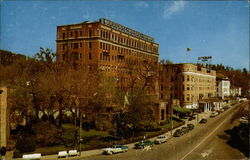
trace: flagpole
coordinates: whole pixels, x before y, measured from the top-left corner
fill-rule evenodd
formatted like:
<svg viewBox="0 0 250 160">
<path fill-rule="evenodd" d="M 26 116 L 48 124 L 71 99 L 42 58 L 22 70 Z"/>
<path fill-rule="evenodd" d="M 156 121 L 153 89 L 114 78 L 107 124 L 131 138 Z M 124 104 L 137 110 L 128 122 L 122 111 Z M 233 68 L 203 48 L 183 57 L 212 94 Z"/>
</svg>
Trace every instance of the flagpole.
<svg viewBox="0 0 250 160">
<path fill-rule="evenodd" d="M 186 48 L 186 63 L 189 63 L 188 56 L 188 52 L 191 51 L 191 48 Z"/>
<path fill-rule="evenodd" d="M 186 50 L 186 63 L 188 63 L 188 47 Z"/>
</svg>

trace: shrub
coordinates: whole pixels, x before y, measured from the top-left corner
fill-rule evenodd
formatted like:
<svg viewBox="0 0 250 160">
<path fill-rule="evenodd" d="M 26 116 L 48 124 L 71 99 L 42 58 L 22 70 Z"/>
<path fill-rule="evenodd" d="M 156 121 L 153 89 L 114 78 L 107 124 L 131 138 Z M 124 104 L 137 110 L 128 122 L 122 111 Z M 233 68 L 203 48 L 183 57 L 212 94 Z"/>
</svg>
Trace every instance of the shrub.
<svg viewBox="0 0 250 160">
<path fill-rule="evenodd" d="M 112 136 L 107 136 L 105 137 L 101 137 L 100 140 L 104 142 L 108 142 L 117 141 L 120 139 Z"/>
<path fill-rule="evenodd" d="M 0 155 L 4 155 L 3 156 L 6 154 L 7 148 L 5 147 L 1 147 L 0 151 Z"/>
<path fill-rule="evenodd" d="M 13 158 L 21 158 L 22 156 L 22 155 L 19 150 L 14 150 L 13 154 Z"/>
<path fill-rule="evenodd" d="M 83 122 L 82 126 L 84 130 L 89 131 L 90 129 L 94 129 L 95 127 L 95 126 L 94 122 Z"/>
<path fill-rule="evenodd" d="M 178 122 L 181 122 L 184 121 L 176 117 L 173 117 L 173 121 L 174 120 Z"/>
<path fill-rule="evenodd" d="M 41 122 L 43 123 L 38 123 L 33 127 L 36 133 L 36 140 L 37 144 L 42 147 L 45 146 L 51 146 L 58 145 L 60 144 L 60 140 L 57 137 L 59 131 L 56 127 L 55 125 L 45 122 Z"/>
<path fill-rule="evenodd" d="M 36 143 L 36 137 L 33 135 L 26 133 L 22 133 L 22 134 L 18 136 L 16 146 L 16 150 L 17 148 L 20 152 L 21 153 L 27 152 L 31 152 L 35 151 Z"/>
<path fill-rule="evenodd" d="M 160 126 L 166 125 L 167 124 L 171 122 L 167 121 L 162 121 L 164 122 L 160 122 Z"/>
<path fill-rule="evenodd" d="M 105 120 L 102 122 L 104 132 L 105 131 L 109 131 L 110 132 L 113 128 L 113 124 L 109 121 Z"/>
</svg>

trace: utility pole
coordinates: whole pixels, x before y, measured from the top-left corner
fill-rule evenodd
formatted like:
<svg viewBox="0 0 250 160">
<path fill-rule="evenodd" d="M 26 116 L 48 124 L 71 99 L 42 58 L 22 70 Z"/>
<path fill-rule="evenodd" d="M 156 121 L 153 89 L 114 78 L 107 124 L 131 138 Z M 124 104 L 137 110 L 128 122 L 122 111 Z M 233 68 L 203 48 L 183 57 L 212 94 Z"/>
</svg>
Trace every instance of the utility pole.
<svg viewBox="0 0 250 160">
<path fill-rule="evenodd" d="M 173 136 L 173 122 L 172 118 L 173 114 L 173 108 L 172 104 L 170 104 L 171 106 L 171 136 Z"/>
<path fill-rule="evenodd" d="M 26 84 L 25 89 L 24 93 L 25 91 L 25 118 L 26 124 L 24 125 L 28 126 L 29 125 L 28 120 L 28 91 L 27 87 L 29 87 L 30 83 L 30 81 L 27 81 Z"/>
<path fill-rule="evenodd" d="M 81 152 L 82 150 L 81 146 L 82 138 L 82 114 L 80 111 L 80 131 L 79 135 L 80 135 L 79 141 L 80 143 L 80 147 L 79 156 L 81 156 Z"/>
<path fill-rule="evenodd" d="M 199 122 L 199 96 L 198 97 L 196 100 L 197 104 L 197 110 L 198 108 L 197 115 L 197 122 Z M 197 88 L 198 83 L 197 82 L 199 78 L 197 76 L 195 79 L 195 93 L 196 97 L 197 97 L 196 93 L 197 95 L 197 89 L 199 86 Z M 199 91 L 198 94 L 199 95 Z"/>
<path fill-rule="evenodd" d="M 171 125 L 170 123 L 171 127 L 171 136 L 173 136 L 173 105 L 172 105 L 175 98 L 175 83 L 174 83 L 173 84 L 173 93 L 172 91 L 173 95 L 170 103 L 171 111 L 171 123 L 170 121 Z M 172 81 L 172 77 L 171 75 L 171 80 L 173 83 L 174 81 L 175 80 Z M 177 76 L 175 72 L 175 78 Z"/>
<path fill-rule="evenodd" d="M 198 103 L 198 107 L 197 118 L 197 122 L 199 122 L 199 101 Z"/>
</svg>

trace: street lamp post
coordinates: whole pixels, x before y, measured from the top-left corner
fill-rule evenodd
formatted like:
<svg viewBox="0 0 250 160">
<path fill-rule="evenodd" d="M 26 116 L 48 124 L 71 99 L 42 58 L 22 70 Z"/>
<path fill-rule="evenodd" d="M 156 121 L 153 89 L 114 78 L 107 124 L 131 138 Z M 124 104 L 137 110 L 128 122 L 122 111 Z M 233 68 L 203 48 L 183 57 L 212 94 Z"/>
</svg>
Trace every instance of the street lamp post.
<svg viewBox="0 0 250 160">
<path fill-rule="evenodd" d="M 25 119 L 26 123 L 25 121 L 27 127 L 28 124 L 29 126 L 28 119 L 28 92 L 27 88 L 26 88 L 25 93 Z M 27 81 L 26 83 L 26 87 L 27 87 L 31 86 L 30 85 L 30 81 Z"/>
<path fill-rule="evenodd" d="M 171 104 L 171 136 L 173 136 L 173 118 L 172 120 L 173 112 L 173 106 Z"/>
<path fill-rule="evenodd" d="M 80 112 L 80 134 L 79 132 L 80 138 L 79 137 L 80 148 L 79 154 L 81 157 L 81 146 L 82 132 L 82 114 Z"/>
<path fill-rule="evenodd" d="M 80 132 L 79 130 L 80 133 L 79 134 L 80 138 L 79 139 L 80 147 L 79 156 L 81 156 L 82 146 L 81 148 L 82 136 L 82 118 L 86 117 L 85 116 L 85 114 L 80 113 Z"/>
<path fill-rule="evenodd" d="M 200 106 L 199 101 L 199 96 L 196 100 L 197 106 L 197 122 L 199 122 L 199 109 L 200 108 L 199 104 Z M 196 89 L 197 91 L 197 86 L 198 82 L 197 84 L 198 79 L 199 78 L 195 79 L 195 90 L 196 94 L 197 94 Z M 197 95 L 195 96 L 197 97 Z M 199 95 L 199 92 L 198 93 Z"/>
</svg>

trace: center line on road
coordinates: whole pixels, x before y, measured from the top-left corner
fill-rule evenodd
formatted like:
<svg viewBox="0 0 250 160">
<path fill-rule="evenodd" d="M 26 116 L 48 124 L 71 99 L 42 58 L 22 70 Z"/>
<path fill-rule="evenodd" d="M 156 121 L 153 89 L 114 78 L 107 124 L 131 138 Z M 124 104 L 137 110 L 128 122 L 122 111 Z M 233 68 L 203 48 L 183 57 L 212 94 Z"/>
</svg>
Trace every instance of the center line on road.
<svg viewBox="0 0 250 160">
<path fill-rule="evenodd" d="M 219 125 L 206 137 L 195 147 L 183 157 L 179 160 L 183 160 L 191 153 L 197 148 L 206 140 L 220 127 L 227 119 L 226 118 L 223 122 L 222 121 L 220 125 Z"/>
</svg>

